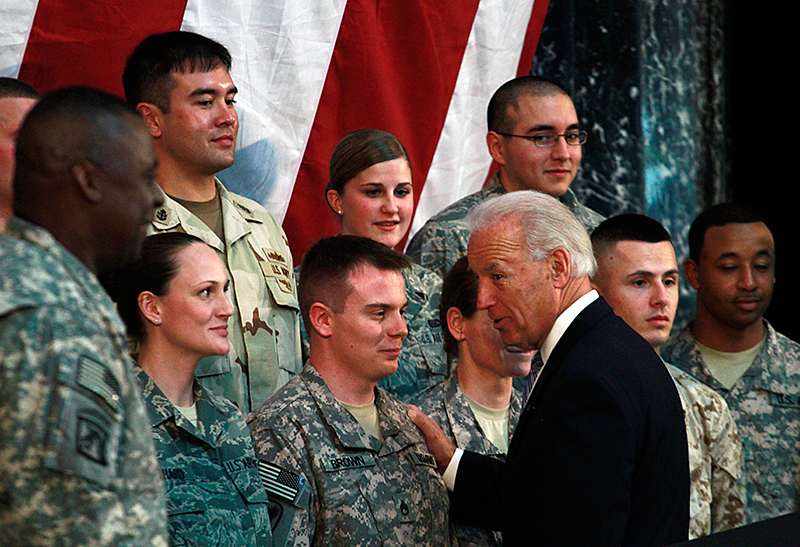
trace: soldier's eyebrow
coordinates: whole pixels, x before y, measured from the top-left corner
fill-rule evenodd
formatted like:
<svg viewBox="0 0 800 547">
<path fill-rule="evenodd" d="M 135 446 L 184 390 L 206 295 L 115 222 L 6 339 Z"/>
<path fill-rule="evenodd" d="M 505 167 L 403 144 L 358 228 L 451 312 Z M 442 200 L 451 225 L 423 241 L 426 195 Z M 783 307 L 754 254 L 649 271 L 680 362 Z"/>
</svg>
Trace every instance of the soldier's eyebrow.
<svg viewBox="0 0 800 547">
<path fill-rule="evenodd" d="M 554 131 L 556 130 L 555 126 L 547 124 L 537 124 L 528 130 L 526 133 L 529 133 L 541 131 Z M 580 128 L 580 124 L 576 122 L 576 123 L 571 124 L 567 127 L 567 131 L 576 130 Z"/>
<path fill-rule="evenodd" d="M 198 88 L 194 90 L 190 93 L 190 97 L 198 96 L 207 94 L 216 95 L 222 94 L 226 95 L 238 93 L 238 89 L 235 86 L 231 88 L 223 91 L 221 91 L 218 89 L 209 87 L 205 88 Z"/>
<path fill-rule="evenodd" d="M 633 272 L 632 272 L 627 275 L 627 277 L 656 277 L 656 274 L 654 272 L 647 270 L 637 270 Z"/>
<path fill-rule="evenodd" d="M 393 307 L 389 304 L 383 303 L 373 303 L 369 304 L 365 304 L 364 309 L 368 311 L 379 310 L 391 309 Z"/>
<path fill-rule="evenodd" d="M 647 270 L 637 270 L 628 274 L 627 277 L 660 277 L 667 276 L 678 275 L 679 273 L 677 269 L 671 269 L 666 271 L 659 275 L 654 272 Z"/>
<path fill-rule="evenodd" d="M 387 303 L 372 303 L 364 305 L 364 310 L 367 311 L 384 310 L 405 309 L 408 305 L 407 299 L 404 299 L 402 305 L 398 306 L 393 304 Z"/>
</svg>

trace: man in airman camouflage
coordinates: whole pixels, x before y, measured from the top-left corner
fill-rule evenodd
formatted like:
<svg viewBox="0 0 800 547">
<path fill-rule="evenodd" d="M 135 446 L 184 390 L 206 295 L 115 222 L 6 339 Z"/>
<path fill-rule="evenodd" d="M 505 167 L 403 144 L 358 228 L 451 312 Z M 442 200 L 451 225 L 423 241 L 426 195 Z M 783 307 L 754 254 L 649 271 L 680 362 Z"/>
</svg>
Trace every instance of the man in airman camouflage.
<svg viewBox="0 0 800 547">
<path fill-rule="evenodd" d="M 760 215 L 738 204 L 727 203 L 712 206 L 696 218 L 689 231 L 689 256 L 683 264 L 687 280 L 697 292 L 696 318 L 662 348 L 662 357 L 713 389 L 725 398 L 742 437 L 747 490 L 747 521 L 751 523 L 799 510 L 800 496 L 800 345 L 777 332 L 763 317 L 770 303 L 775 281 L 775 248 L 773 236 Z"/>
<path fill-rule="evenodd" d="M 447 491 L 421 433 L 407 417 L 407 407 L 376 385 L 379 380 L 394 373 L 407 328 L 402 317 L 406 304 L 402 271 L 411 264 L 407 257 L 380 243 L 354 236 L 339 236 L 320 240 L 303 256 L 299 293 L 304 322 L 310 326 L 310 359 L 303 372 L 284 386 L 248 419 L 259 464 L 271 499 L 282 505 L 281 521 L 274 524 L 275 545 L 360 547 L 364 546 L 438 546 L 454 544 L 449 522 Z"/>
<path fill-rule="evenodd" d="M 581 129 L 575 108 L 569 95 L 561 86 L 549 80 L 535 76 L 524 76 L 506 82 L 495 93 L 489 102 L 487 116 L 488 125 L 487 144 L 490 154 L 500 168 L 481 190 L 465 197 L 436 214 L 415 234 L 409 243 L 407 253 L 418 263 L 443 277 L 460 257 L 466 254 L 470 234 L 466 222 L 467 214 L 478 205 L 493 197 L 518 190 L 536 190 L 560 199 L 589 231 L 603 220 L 602 216 L 580 203 L 570 188 L 579 168 L 587 133 Z"/>
<path fill-rule="evenodd" d="M 154 179 L 156 160 L 150 139 L 137 113 L 121 100 L 96 90 L 74 88 L 53 92 L 34 107 L 19 131 L 14 186 L 14 213 L 0 242 L 0 470 L 0 545 L 108 545 L 167 546 L 164 487 L 140 393 L 132 374 L 124 326 L 97 277 L 136 258 L 155 208 L 162 204 Z"/>
<path fill-rule="evenodd" d="M 150 232 L 182 231 L 199 237 L 218 251 L 229 270 L 234 313 L 229 322 L 231 351 L 227 357 L 203 359 L 195 373 L 202 384 L 231 400 L 245 413 L 255 408 L 302 368 L 298 313 L 292 259 L 284 232 L 274 218 L 258 203 L 227 191 L 214 175 L 233 164 L 239 124 L 234 104 L 237 90 L 230 76 L 231 56 L 223 45 L 194 33 L 177 31 L 150 36 L 139 45 L 128 60 L 123 76 L 126 99 L 141 113 L 154 140 L 158 162 L 158 182 L 165 194 L 164 206 L 156 212 Z"/>
</svg>

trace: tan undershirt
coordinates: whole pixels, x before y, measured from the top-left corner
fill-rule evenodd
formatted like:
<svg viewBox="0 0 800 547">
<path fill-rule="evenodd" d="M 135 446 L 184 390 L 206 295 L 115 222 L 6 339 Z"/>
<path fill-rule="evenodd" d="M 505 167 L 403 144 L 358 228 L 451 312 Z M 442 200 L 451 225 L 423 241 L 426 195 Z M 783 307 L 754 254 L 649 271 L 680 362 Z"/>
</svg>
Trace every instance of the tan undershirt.
<svg viewBox="0 0 800 547">
<path fill-rule="evenodd" d="M 218 193 L 211 200 L 203 202 L 189 201 L 169 196 L 175 201 L 184 207 L 197 217 L 212 230 L 219 239 L 224 242 L 224 227 L 223 223 L 221 201 Z"/>
<path fill-rule="evenodd" d="M 191 406 L 187 407 L 182 407 L 174 405 L 177 410 L 192 424 L 199 428 L 196 401 Z"/>
<path fill-rule="evenodd" d="M 704 361 L 714 377 L 727 389 L 731 389 L 735 384 L 750 367 L 761 350 L 765 342 L 766 336 L 755 346 L 747 350 L 740 352 L 723 352 L 711 349 L 703 345 L 698 342 L 697 345 Z"/>
<path fill-rule="evenodd" d="M 371 402 L 364 405 L 355 405 L 346 403 L 339 401 L 340 404 L 351 413 L 368 434 L 384 442 L 381 432 L 379 418 L 374 399 Z"/>
<path fill-rule="evenodd" d="M 509 443 L 508 434 L 509 414 L 510 404 L 504 408 L 496 409 L 487 407 L 470 398 L 462 392 L 475 417 L 487 438 L 505 455 L 508 451 L 508 447 Z"/>
</svg>

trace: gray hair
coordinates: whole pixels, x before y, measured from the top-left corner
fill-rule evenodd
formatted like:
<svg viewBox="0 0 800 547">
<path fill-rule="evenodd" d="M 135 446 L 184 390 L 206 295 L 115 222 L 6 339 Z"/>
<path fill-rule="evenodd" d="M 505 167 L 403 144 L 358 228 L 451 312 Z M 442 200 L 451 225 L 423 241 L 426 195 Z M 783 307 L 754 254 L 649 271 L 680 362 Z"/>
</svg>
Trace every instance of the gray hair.
<svg viewBox="0 0 800 547">
<path fill-rule="evenodd" d="M 512 217 L 522 231 L 531 260 L 542 260 L 557 248 L 565 249 L 571 260 L 571 278 L 594 275 L 597 269 L 589 234 L 567 207 L 554 198 L 541 192 L 525 190 L 512 192 L 502 196 L 488 200 L 471 211 L 467 218 L 467 223 L 472 234 L 496 225 Z"/>
</svg>

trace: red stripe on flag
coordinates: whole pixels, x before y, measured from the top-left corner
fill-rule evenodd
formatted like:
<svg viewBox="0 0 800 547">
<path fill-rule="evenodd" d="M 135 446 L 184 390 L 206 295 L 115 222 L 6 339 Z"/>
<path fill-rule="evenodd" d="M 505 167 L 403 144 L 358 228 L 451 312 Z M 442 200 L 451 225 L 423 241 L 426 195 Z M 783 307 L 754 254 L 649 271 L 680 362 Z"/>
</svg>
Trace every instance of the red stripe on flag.
<svg viewBox="0 0 800 547">
<path fill-rule="evenodd" d="M 550 0 L 535 0 L 532 10 L 532 14 L 526 32 L 525 42 L 521 54 L 520 62 L 517 73 L 518 77 L 530 74 L 533 60 L 540 36 L 547 11 L 549 6 Z"/>
<path fill-rule="evenodd" d="M 37 9 L 20 72 L 19 78 L 29 83 L 42 92 L 69 85 L 91 85 L 122 96 L 121 78 L 125 61 L 136 45 L 144 38 L 153 33 L 180 29 L 187 0 L 149 0 L 137 2 L 126 0 L 101 0 L 90 2 L 59 2 L 52 0 L 40 0 Z"/>
<path fill-rule="evenodd" d="M 419 199 L 444 123 L 479 1 L 445 2 L 438 0 L 408 0 L 404 2 L 375 2 L 371 0 L 348 0 L 315 120 L 283 225 L 288 234 L 296 263 L 315 240 L 338 232 L 341 228 L 327 205 L 323 194 L 327 182 L 330 156 L 337 142 L 349 132 L 361 128 L 377 128 L 392 132 L 406 147 L 410 157 L 415 186 L 415 201 Z"/>
</svg>

